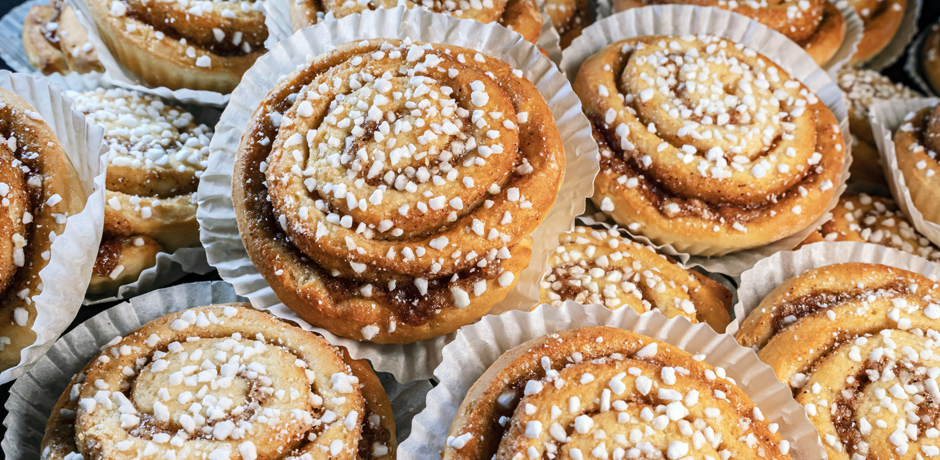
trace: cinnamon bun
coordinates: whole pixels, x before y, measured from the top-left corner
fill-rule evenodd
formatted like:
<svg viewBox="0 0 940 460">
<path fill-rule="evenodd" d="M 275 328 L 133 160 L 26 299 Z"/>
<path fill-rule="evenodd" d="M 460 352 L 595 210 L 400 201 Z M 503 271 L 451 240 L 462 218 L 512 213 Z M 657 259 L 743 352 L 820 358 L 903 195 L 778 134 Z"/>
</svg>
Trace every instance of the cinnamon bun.
<svg viewBox="0 0 940 460">
<path fill-rule="evenodd" d="M 614 10 L 619 11 L 651 4 L 683 4 L 716 7 L 747 16 L 784 35 L 804 49 L 820 66 L 825 66 L 840 48 L 846 35 L 846 24 L 845 19 L 837 7 L 828 0 L 780 0 L 758 1 L 696 0 L 614 0 Z"/>
<path fill-rule="evenodd" d="M 940 92 L 940 24 L 934 24 L 931 29 L 925 40 L 922 51 L 922 66 L 926 79 L 931 88 L 925 88 L 931 90 L 935 93 Z"/>
<path fill-rule="evenodd" d="M 121 89 L 100 89 L 95 91 L 66 93 L 73 99 L 76 109 L 85 113 L 89 120 L 106 128 L 105 140 L 111 149 L 109 153 L 104 237 L 100 246 L 88 292 L 92 294 L 114 293 L 120 286 L 136 281 L 142 271 L 155 265 L 157 254 L 161 252 L 173 253 L 176 249 L 200 246 L 196 216 L 195 193 L 199 177 L 207 165 L 212 129 L 204 125 L 195 123 L 193 115 L 182 108 L 165 104 L 159 98 Z"/>
<path fill-rule="evenodd" d="M 901 83 L 895 83 L 886 77 L 872 70 L 851 67 L 847 67 L 839 71 L 837 82 L 849 101 L 849 116 L 850 130 L 854 140 L 852 150 L 853 162 L 850 168 L 851 176 L 850 180 L 883 184 L 887 184 L 880 157 L 869 120 L 869 107 L 878 100 L 894 100 L 911 99 L 921 96 Z"/>
<path fill-rule="evenodd" d="M 723 332 L 730 321 L 731 293 L 717 282 L 696 271 L 684 269 L 672 260 L 659 254 L 652 248 L 622 237 L 617 230 L 604 231 L 578 226 L 574 231 L 559 236 L 560 245 L 548 261 L 550 269 L 541 282 L 540 302 L 560 306 L 567 300 L 585 304 L 598 303 L 612 310 L 627 306 L 642 314 L 655 308 L 668 317 L 683 316 L 693 323 L 706 322 L 718 332 Z"/>
<path fill-rule="evenodd" d="M 191 309 L 165 316 L 107 344 L 65 390 L 51 414 L 42 443 L 42 460 L 159 458 L 164 459 L 196 458 L 244 460 L 333 458 L 394 460 L 396 447 L 394 418 L 387 396 L 368 362 L 352 360 L 344 350 L 332 346 L 323 338 L 281 322 L 245 304 L 224 304 Z"/>
<path fill-rule="evenodd" d="M 47 76 L 54 73 L 67 74 L 71 72 L 86 73 L 94 71 L 103 73 L 104 69 L 98 60 L 95 48 L 88 40 L 87 33 L 78 22 L 72 8 L 61 0 L 52 0 L 49 5 L 34 5 L 28 11 L 23 27 L 22 38 L 24 49 L 31 65 Z"/>
<path fill-rule="evenodd" d="M 613 43 L 583 62 L 574 84 L 601 150 L 600 171 L 595 181 L 594 203 L 622 226 L 659 244 L 671 244 L 677 251 L 704 256 L 716 256 L 763 246 L 804 230 L 826 212 L 841 181 L 847 151 L 836 117 L 813 93 L 770 60 L 752 50 L 717 37 L 701 35 L 680 37 L 646 37 Z"/>
<path fill-rule="evenodd" d="M 907 5 L 907 0 L 846 0 L 856 10 L 864 24 L 864 33 L 861 41 L 858 45 L 858 50 L 848 63 L 852 64 L 868 61 L 882 51 L 893 39 L 899 30 Z"/>
<path fill-rule="evenodd" d="M 175 90 L 184 88 L 229 93 L 237 86 L 243 74 L 265 50 L 263 44 L 267 36 L 260 0 L 244 1 L 227 0 L 213 1 L 200 0 L 192 1 L 180 0 L 160 1 L 138 0 L 88 0 L 87 4 L 101 39 L 118 62 L 149 85 Z"/>
<path fill-rule="evenodd" d="M 937 175 L 940 170 L 937 155 L 940 150 L 940 106 L 925 108 L 919 111 L 908 114 L 897 131 L 894 139 L 898 168 L 902 173 L 914 205 L 923 215 L 925 220 L 935 223 L 940 223 L 940 207 L 937 200 L 940 199 L 940 179 Z"/>
<path fill-rule="evenodd" d="M 484 315 L 510 292 L 529 261 L 531 236 L 555 201 L 564 174 L 565 152 L 551 113 L 536 87 L 504 62 L 461 47 L 378 39 L 347 44 L 316 58 L 278 83 L 254 112 L 239 145 L 233 182 L 233 195 L 240 234 L 251 259 L 282 302 L 306 320 L 341 336 L 381 343 L 408 343 L 448 333 Z"/>
<path fill-rule="evenodd" d="M 560 332 L 532 340 L 504 353 L 477 381 L 466 396 L 451 427 L 443 457 L 447 460 L 469 459 L 558 458 L 604 458 L 621 459 L 644 458 L 747 458 L 788 459 L 789 443 L 781 438 L 748 396 L 719 368 L 715 368 L 682 350 L 654 339 L 620 329 L 607 327 L 588 327 Z"/>
<path fill-rule="evenodd" d="M 32 327 L 37 315 L 33 299 L 43 291 L 43 283 L 39 276 L 40 271 L 47 266 L 51 258 L 51 246 L 57 235 L 63 235 L 68 217 L 83 211 L 86 195 L 79 177 L 56 135 L 35 109 L 15 93 L 0 87 L 0 297 L 0 371 L 14 366 L 21 361 L 21 350 L 34 343 L 37 337 Z"/>
<path fill-rule="evenodd" d="M 574 39 L 581 35 L 582 30 L 590 25 L 593 21 L 593 16 L 588 0 L 545 0 L 543 8 L 546 13 L 550 18 L 554 27 L 558 32 L 560 36 L 560 45 L 562 49 L 567 48 Z"/>
<path fill-rule="evenodd" d="M 355 2 L 344 0 L 289 0 L 289 10 L 291 25 L 294 31 L 318 23 L 329 13 L 338 18 L 364 11 L 401 6 L 426 8 L 432 12 L 447 14 L 460 19 L 470 19 L 485 23 L 497 23 L 521 34 L 528 42 L 537 43 L 543 23 L 539 8 L 535 0 L 411 0 L 360 0 Z"/>
<path fill-rule="evenodd" d="M 845 460 L 863 458 L 928 458 L 940 452 L 937 381 L 940 365 L 934 351 L 936 347 L 940 292 L 935 281 L 918 274 L 882 265 L 849 263 L 816 268 L 786 281 L 763 300 L 749 316 L 736 336 L 742 345 L 759 348 L 758 356 L 773 368 L 778 378 L 789 385 L 822 437 L 829 460 Z"/>
</svg>

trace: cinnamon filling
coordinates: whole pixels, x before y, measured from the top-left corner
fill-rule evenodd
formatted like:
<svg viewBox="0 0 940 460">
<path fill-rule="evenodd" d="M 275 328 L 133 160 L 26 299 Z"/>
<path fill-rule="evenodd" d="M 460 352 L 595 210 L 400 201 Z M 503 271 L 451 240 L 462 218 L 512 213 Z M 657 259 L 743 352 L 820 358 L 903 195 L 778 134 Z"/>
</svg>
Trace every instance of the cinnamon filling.
<svg viewBox="0 0 940 460">
<path fill-rule="evenodd" d="M 879 297 L 903 295 L 909 285 L 904 282 L 896 280 L 874 290 L 866 290 L 858 289 L 847 291 L 820 291 L 785 302 L 774 310 L 772 322 L 774 334 L 786 328 L 797 319 L 808 316 L 817 311 L 839 305 L 853 299 L 871 295 Z"/>
</svg>

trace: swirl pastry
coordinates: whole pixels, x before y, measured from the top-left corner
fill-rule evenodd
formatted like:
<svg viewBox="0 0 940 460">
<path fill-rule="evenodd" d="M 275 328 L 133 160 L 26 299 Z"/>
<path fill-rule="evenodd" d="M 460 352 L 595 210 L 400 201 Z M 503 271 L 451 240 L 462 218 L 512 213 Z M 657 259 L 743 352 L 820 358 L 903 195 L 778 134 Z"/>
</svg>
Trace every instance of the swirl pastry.
<svg viewBox="0 0 940 460">
<path fill-rule="evenodd" d="M 802 231 L 826 211 L 841 180 L 846 151 L 843 137 L 834 115 L 815 95 L 771 61 L 749 49 L 720 38 L 702 35 L 682 37 L 646 37 L 613 43 L 583 62 L 574 84 L 601 150 L 600 171 L 595 181 L 594 203 L 619 224 L 660 244 L 671 244 L 677 251 L 706 256 L 716 256 L 765 245 Z"/>
<path fill-rule="evenodd" d="M 855 181 L 877 183 L 887 185 L 880 159 L 880 154 L 876 146 L 869 119 L 869 107 L 878 100 L 899 100 L 916 98 L 920 95 L 901 83 L 895 83 L 875 71 L 847 66 L 838 73 L 837 82 L 849 101 L 849 116 L 850 130 L 854 140 L 852 150 L 853 162 L 850 168 L 850 180 Z"/>
<path fill-rule="evenodd" d="M 94 268 L 89 294 L 115 293 L 120 286 L 136 281 L 142 271 L 155 265 L 157 252 L 171 253 L 181 248 L 200 246 L 196 216 L 195 193 L 199 177 L 207 165 L 212 129 L 194 122 L 192 114 L 181 108 L 164 104 L 159 98 L 121 89 L 98 90 L 88 92 L 68 92 L 76 108 L 86 114 L 89 120 L 106 128 L 105 140 L 110 147 L 108 169 L 104 235 Z"/>
<path fill-rule="evenodd" d="M 68 217 L 80 213 L 84 207 L 86 196 L 78 175 L 54 133 L 36 110 L 16 94 L 0 87 L 0 307 L 0 371 L 14 366 L 20 362 L 22 349 L 36 342 L 36 334 L 32 329 L 37 313 L 32 299 L 43 291 L 43 285 L 38 273 L 50 262 L 52 244 L 56 237 L 64 233 Z"/>
<path fill-rule="evenodd" d="M 108 344 L 67 387 L 50 415 L 42 445 L 42 460 L 89 459 L 222 459 L 239 460 L 332 458 L 336 459 L 393 460 L 396 452 L 395 425 L 390 403 L 376 375 L 365 361 L 351 360 L 343 349 L 333 347 L 323 338 L 289 325 L 240 303 L 196 308 L 168 315 Z"/>
<path fill-rule="evenodd" d="M 940 297 L 936 282 L 918 274 L 881 265 L 850 263 L 817 268 L 786 281 L 761 302 L 744 323 L 736 338 L 744 345 L 759 348 L 758 356 L 773 368 L 781 381 L 789 383 L 796 397 L 819 432 L 831 460 L 845 460 L 861 458 L 930 458 L 940 453 L 937 410 L 939 363 L 935 353 L 940 306 L 935 303 Z"/>
<path fill-rule="evenodd" d="M 925 108 L 919 111 L 908 114 L 896 133 L 894 139 L 898 164 L 898 169 L 902 172 L 914 205 L 928 222 L 940 223 L 940 207 L 937 200 L 940 199 L 940 176 L 936 176 L 940 169 L 936 154 L 940 151 L 940 106 Z"/>
<path fill-rule="evenodd" d="M 72 8 L 61 0 L 54 0 L 48 5 L 34 5 L 29 10 L 23 25 L 22 39 L 25 51 L 31 65 L 46 75 L 56 73 L 67 74 L 71 72 L 86 73 L 94 71 L 103 72 L 104 68 L 98 60 L 95 48 L 88 40 L 87 33 L 78 22 Z"/>
<path fill-rule="evenodd" d="M 251 259 L 282 301 L 306 320 L 339 335 L 383 343 L 407 343 L 448 333 L 477 319 L 508 294 L 529 262 L 531 236 L 554 202 L 564 175 L 565 152 L 547 105 L 535 86 L 502 61 L 459 47 L 380 39 L 347 44 L 319 57 L 278 84 L 255 111 L 238 147 L 233 194 L 240 233 Z"/>
<path fill-rule="evenodd" d="M 864 23 L 864 33 L 856 53 L 850 60 L 850 64 L 868 61 L 879 53 L 892 41 L 899 29 L 907 6 L 907 0 L 848 0 L 848 4 L 854 8 Z"/>
<path fill-rule="evenodd" d="M 102 41 L 121 64 L 149 85 L 175 90 L 184 88 L 229 93 L 237 86 L 243 74 L 265 50 L 263 44 L 267 36 L 261 0 L 238 1 L 234 0 L 153 1 L 147 0 L 87 0 L 88 5 Z"/>
<path fill-rule="evenodd" d="M 843 15 L 835 5 L 827 0 L 763 0 L 759 1 L 697 0 L 614 0 L 614 10 L 619 11 L 651 4 L 683 4 L 716 7 L 747 16 L 782 34 L 800 46 L 821 66 L 826 65 L 840 48 L 846 35 L 846 24 Z"/>
<path fill-rule="evenodd" d="M 593 21 L 593 17 L 592 12 L 587 0 L 545 0 L 543 8 L 546 13 L 551 19 L 553 26 L 558 32 L 560 36 L 560 45 L 562 49 L 567 48 L 574 39 L 581 35 L 582 30 L 590 25 Z"/>
<path fill-rule="evenodd" d="M 344 0 L 289 0 L 289 12 L 293 31 L 315 24 L 329 14 L 339 18 L 364 11 L 401 6 L 424 8 L 432 12 L 447 14 L 460 19 L 470 19 L 489 24 L 494 22 L 520 33 L 529 42 L 536 44 L 543 24 L 540 10 L 535 0 L 380 0 L 359 0 L 355 2 Z"/>
<path fill-rule="evenodd" d="M 560 332 L 532 340 L 504 353 L 476 382 L 464 400 L 452 425 L 443 456 L 444 460 L 473 459 L 509 460 L 515 458 L 625 459 L 740 458 L 788 459 L 789 443 L 781 438 L 750 399 L 720 368 L 716 369 L 678 348 L 638 334 L 610 327 L 588 327 Z"/>
<path fill-rule="evenodd" d="M 560 306 L 566 299 L 583 304 L 601 304 L 612 310 L 628 305 L 640 314 L 655 309 L 660 310 L 666 317 L 683 316 L 693 323 L 706 322 L 717 331 L 723 332 L 730 321 L 731 293 L 715 281 L 695 271 L 684 269 L 671 259 L 656 253 L 654 249 L 622 237 L 616 230 L 603 231 L 584 227 L 576 227 L 574 231 L 559 236 L 559 246 L 549 260 L 550 270 L 541 281 L 540 302 Z"/>
<path fill-rule="evenodd" d="M 940 92 L 940 24 L 934 24 L 924 43 L 922 52 L 923 56 L 922 64 L 925 76 L 934 93 Z"/>
<path fill-rule="evenodd" d="M 807 238 L 802 244 L 804 245 L 823 241 L 847 241 L 877 244 L 914 254 L 935 261 L 940 261 L 940 250 L 916 230 L 907 218 L 901 213 L 893 199 L 868 195 L 864 194 L 844 194 L 840 199 L 839 203 L 832 211 L 833 217 Z"/>
</svg>

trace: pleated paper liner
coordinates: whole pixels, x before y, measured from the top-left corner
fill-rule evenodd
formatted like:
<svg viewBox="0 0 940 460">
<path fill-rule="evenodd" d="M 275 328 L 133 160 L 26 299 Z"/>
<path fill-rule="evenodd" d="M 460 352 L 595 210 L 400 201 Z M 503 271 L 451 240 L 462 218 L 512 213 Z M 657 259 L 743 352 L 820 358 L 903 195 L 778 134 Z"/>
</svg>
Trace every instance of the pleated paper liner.
<svg viewBox="0 0 940 460">
<path fill-rule="evenodd" d="M 738 302 L 734 308 L 735 318 L 726 331 L 728 335 L 734 335 L 751 312 L 758 307 L 761 301 L 783 282 L 809 270 L 830 265 L 853 262 L 859 262 L 886 265 L 918 273 L 935 280 L 940 276 L 940 267 L 924 258 L 902 251 L 874 244 L 851 242 L 821 242 L 805 246 L 795 251 L 781 252 L 761 261 L 751 269 L 742 274 L 738 292 Z"/>
<path fill-rule="evenodd" d="M 693 324 L 681 317 L 668 319 L 656 310 L 640 315 L 630 308 L 610 310 L 600 305 L 582 305 L 568 301 L 560 308 L 543 305 L 530 312 L 513 311 L 497 316 L 487 316 L 477 323 L 460 329 L 455 340 L 444 348 L 444 362 L 433 371 L 440 383 L 428 393 L 426 409 L 413 419 L 411 436 L 399 446 L 398 458 L 413 460 L 438 460 L 445 446 L 449 429 L 465 396 L 476 381 L 503 353 L 527 341 L 558 331 L 588 326 L 611 326 L 631 331 L 669 343 L 694 355 L 703 355 L 709 364 L 723 368 L 760 408 L 768 422 L 778 423 L 781 436 L 790 442 L 790 454 L 795 460 L 826 459 L 825 453 L 816 429 L 809 422 L 802 407 L 794 401 L 789 388 L 777 380 L 772 369 L 760 361 L 754 351 L 738 345 L 730 335 L 716 333 L 706 324 Z"/>
<path fill-rule="evenodd" d="M 279 42 L 294 34 L 290 18 L 290 2 L 295 0 L 265 0 L 263 4 L 265 13 L 265 23 L 268 28 L 269 37 L 265 42 L 266 48 L 271 49 Z M 543 24 L 539 38 L 536 45 L 547 53 L 552 61 L 556 63 L 560 62 L 561 58 L 560 36 L 553 26 L 549 17 L 542 11 Z M 323 21 L 336 20 L 335 16 L 330 12 L 325 15 Z M 431 13 L 435 15 L 444 13 Z"/>
<path fill-rule="evenodd" d="M 562 69 L 572 81 L 585 60 L 611 43 L 630 38 L 654 35 L 674 36 L 707 34 L 725 38 L 745 45 L 772 60 L 813 91 L 827 106 L 839 121 L 841 130 L 846 136 L 846 156 L 841 183 L 836 184 L 836 193 L 827 207 L 827 211 L 811 224 L 796 234 L 761 247 L 737 252 L 719 257 L 706 257 L 689 255 L 701 249 L 681 241 L 670 241 L 663 244 L 652 244 L 649 239 L 623 228 L 618 229 L 633 239 L 654 246 L 661 252 L 676 258 L 685 265 L 691 267 L 699 266 L 709 271 L 736 277 L 760 260 L 778 252 L 794 248 L 822 223 L 830 218 L 830 211 L 834 208 L 845 189 L 851 163 L 851 139 L 848 135 L 849 131 L 847 105 L 844 94 L 827 72 L 821 68 L 798 46 L 784 36 L 745 16 L 720 9 L 683 5 L 666 5 L 637 8 L 615 14 L 592 25 L 563 52 Z M 595 221 L 593 212 L 582 217 L 587 224 L 614 228 L 613 221 Z"/>
<path fill-rule="evenodd" d="M 20 365 L 0 371 L 0 384 L 8 382 L 23 374 L 47 350 L 58 335 L 65 330 L 80 308 L 89 282 L 103 228 L 105 169 L 104 165 L 106 148 L 102 143 L 104 129 L 87 123 L 83 114 L 70 109 L 71 101 L 62 95 L 62 89 L 53 85 L 45 78 L 0 71 L 0 86 L 17 94 L 32 105 L 54 132 L 80 178 L 87 197 L 84 209 L 76 215 L 69 216 L 64 233 L 58 236 L 52 246 L 48 265 L 38 273 L 45 289 L 33 298 L 36 314 L 32 327 L 37 336 L 36 342 L 21 351 Z"/>
<path fill-rule="evenodd" d="M 512 309 L 527 310 L 538 303 L 540 279 L 547 268 L 547 258 L 556 247 L 558 234 L 570 230 L 574 217 L 583 211 L 584 198 L 591 195 L 595 176 L 598 170 L 597 147 L 592 138 L 588 122 L 581 112 L 580 102 L 565 78 L 554 64 L 518 34 L 500 26 L 459 19 L 418 9 L 393 8 L 376 10 L 328 21 L 303 29 L 279 44 L 259 60 L 245 76 L 224 113 L 210 147 L 212 152 L 207 171 L 200 178 L 198 215 L 204 244 L 210 260 L 224 279 L 234 284 L 237 292 L 251 299 L 254 306 L 297 322 L 327 337 L 333 342 L 347 347 L 354 358 L 369 358 L 377 370 L 391 372 L 401 381 L 428 378 L 441 359 L 441 350 L 454 334 L 407 345 L 383 345 L 346 339 L 309 325 L 278 300 L 271 289 L 249 259 L 237 229 L 231 186 L 235 157 L 241 135 L 252 113 L 281 75 L 289 74 L 296 66 L 306 63 L 308 56 L 317 56 L 347 42 L 370 38 L 410 38 L 417 41 L 451 44 L 477 50 L 506 62 L 523 73 L 540 90 L 552 112 L 565 146 L 567 169 L 556 203 L 540 226 L 533 233 L 532 256 L 516 287 L 491 313 L 497 314 Z"/>
<path fill-rule="evenodd" d="M 895 200 L 902 211 L 911 221 L 916 229 L 935 244 L 940 244 L 940 225 L 926 220 L 922 212 L 915 207 L 910 188 L 907 185 L 903 174 L 898 167 L 898 161 L 893 137 L 898 128 L 902 125 L 906 116 L 911 113 L 926 107 L 935 106 L 940 100 L 924 98 L 919 99 L 884 101 L 879 101 L 872 105 L 869 111 L 870 122 L 876 144 L 881 155 L 882 163 L 885 169 L 885 174 Z"/>
<path fill-rule="evenodd" d="M 40 458 L 40 447 L 47 419 L 62 392 L 67 386 L 71 378 L 101 351 L 101 347 L 117 337 L 123 336 L 137 329 L 146 323 L 171 313 L 198 306 L 232 302 L 244 302 L 227 283 L 216 281 L 180 285 L 148 293 L 104 311 L 78 326 L 56 342 L 44 357 L 12 387 L 5 407 L 9 412 L 3 423 L 7 429 L 2 445 L 4 455 L 9 460 L 31 460 Z M 396 419 L 396 429 L 399 440 L 406 438 L 410 432 L 411 418 L 423 409 L 424 399 L 432 384 L 425 380 L 401 385 L 387 374 L 380 374 L 380 379 L 390 399 Z"/>
</svg>

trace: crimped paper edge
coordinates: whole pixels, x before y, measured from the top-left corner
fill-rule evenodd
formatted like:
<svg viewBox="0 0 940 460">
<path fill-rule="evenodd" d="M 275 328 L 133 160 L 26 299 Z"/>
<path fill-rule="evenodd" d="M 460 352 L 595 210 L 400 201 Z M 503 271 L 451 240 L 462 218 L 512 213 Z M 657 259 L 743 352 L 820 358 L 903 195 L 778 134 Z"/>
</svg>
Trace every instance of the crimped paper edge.
<svg viewBox="0 0 940 460">
<path fill-rule="evenodd" d="M 594 304 L 585 306 L 567 300 L 561 308 L 543 305 L 530 312 L 511 311 L 498 316 L 488 316 L 479 322 L 461 329 L 455 340 L 444 348 L 445 361 L 434 371 L 440 383 L 428 393 L 426 409 L 413 420 L 412 435 L 399 446 L 398 455 L 401 460 L 436 460 L 443 449 L 449 429 L 465 396 L 473 384 L 502 353 L 526 341 L 558 331 L 588 326 L 612 326 L 642 334 L 671 344 L 696 355 L 704 355 L 707 363 L 724 368 L 761 409 L 767 420 L 780 423 L 780 433 L 791 442 L 790 452 L 795 460 L 825 459 L 826 455 L 817 431 L 807 418 L 803 409 L 793 398 L 789 388 L 777 380 L 773 370 L 761 361 L 753 350 L 740 346 L 730 335 L 717 333 L 704 323 L 694 325 L 682 317 L 668 319 L 656 310 L 639 315 L 630 307 L 613 310 Z"/>
</svg>

